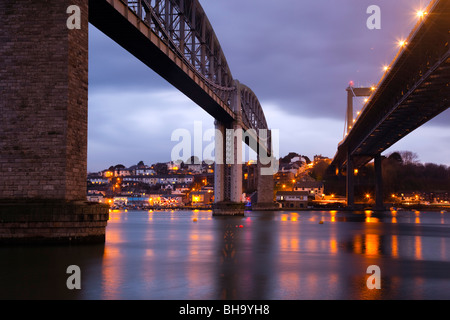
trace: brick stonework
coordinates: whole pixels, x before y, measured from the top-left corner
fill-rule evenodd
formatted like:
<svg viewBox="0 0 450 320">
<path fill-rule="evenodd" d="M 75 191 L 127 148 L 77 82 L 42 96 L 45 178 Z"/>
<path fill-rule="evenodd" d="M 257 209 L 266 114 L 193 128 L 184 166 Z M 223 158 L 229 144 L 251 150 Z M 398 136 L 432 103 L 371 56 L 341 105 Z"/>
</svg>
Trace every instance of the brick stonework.
<svg viewBox="0 0 450 320">
<path fill-rule="evenodd" d="M 275 204 L 273 175 L 261 175 L 261 168 L 270 168 L 270 165 L 264 165 L 258 160 L 257 171 L 258 176 L 257 189 L 258 195 L 256 204 L 252 204 L 252 208 L 255 210 L 267 210 L 271 211 L 276 208 Z"/>
<path fill-rule="evenodd" d="M 82 202 L 48 201 L 33 201 L 29 202 L 21 201 L 0 202 L 0 244 L 27 244 L 32 243 L 36 244 L 45 243 L 75 243 L 98 242 L 105 242 L 105 230 L 109 216 L 109 207 L 105 205 L 101 205 L 93 203 Z"/>
<path fill-rule="evenodd" d="M 83 242 L 104 242 L 106 226 L 109 216 L 109 208 L 103 205 L 86 203 L 87 149 L 88 65 L 88 0 L 6 0 L 0 2 L 1 31 L 0 36 L 0 175 L 0 243 Z M 77 5 L 81 10 L 81 29 L 68 30 L 67 25 L 69 5 Z"/>
<path fill-rule="evenodd" d="M 88 44 L 88 0 L 49 0 L 43 1 L 27 0 L 7 0 L 0 2 L 0 18 L 2 31 L 0 35 L 0 122 L 0 199 L 50 199 L 81 200 L 86 198 L 87 144 Z M 65 24 L 69 16 L 66 12 L 68 5 L 78 5 L 81 10 L 81 30 L 69 30 Z"/>
<path fill-rule="evenodd" d="M 218 202 L 213 204 L 213 216 L 244 216 L 245 212 L 245 207 L 244 203 L 229 202 L 225 201 L 223 202 Z"/>
</svg>

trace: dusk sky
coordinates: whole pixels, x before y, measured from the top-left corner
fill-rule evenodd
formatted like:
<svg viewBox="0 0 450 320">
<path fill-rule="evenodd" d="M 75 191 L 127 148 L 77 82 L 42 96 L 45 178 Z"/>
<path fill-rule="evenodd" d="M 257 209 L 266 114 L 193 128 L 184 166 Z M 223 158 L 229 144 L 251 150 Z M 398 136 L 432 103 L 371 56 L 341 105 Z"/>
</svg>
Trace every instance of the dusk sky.
<svg viewBox="0 0 450 320">
<path fill-rule="evenodd" d="M 382 66 L 391 62 L 398 51 L 397 40 L 406 38 L 417 21 L 416 10 L 427 7 L 429 0 L 318 0 L 314 1 L 294 0 L 269 1 L 265 0 L 200 0 L 220 42 L 234 78 L 251 88 L 257 96 L 264 110 L 269 127 L 280 131 L 280 156 L 295 152 L 311 157 L 319 153 L 332 158 L 336 152 L 338 143 L 343 139 L 346 107 L 346 88 L 351 80 L 357 87 L 376 85 L 383 75 Z M 170 140 L 175 129 L 187 129 L 193 133 L 195 122 L 202 122 L 204 130 L 214 128 L 214 119 L 194 103 L 150 69 L 94 27 L 90 26 L 88 171 L 98 171 L 120 163 L 128 167 L 142 160 L 147 164 L 170 161 L 172 148 L 179 144 Z M 386 151 L 385 155 L 398 150 L 409 150 L 418 154 L 420 161 L 450 165 L 450 130 L 449 126 L 450 114 L 449 110 L 418 129 Z M 371 4 L 381 7 L 381 30 L 369 30 L 365 24 L 370 15 L 365 12 Z M 359 107 L 361 107 L 363 98 L 359 98 Z"/>
</svg>

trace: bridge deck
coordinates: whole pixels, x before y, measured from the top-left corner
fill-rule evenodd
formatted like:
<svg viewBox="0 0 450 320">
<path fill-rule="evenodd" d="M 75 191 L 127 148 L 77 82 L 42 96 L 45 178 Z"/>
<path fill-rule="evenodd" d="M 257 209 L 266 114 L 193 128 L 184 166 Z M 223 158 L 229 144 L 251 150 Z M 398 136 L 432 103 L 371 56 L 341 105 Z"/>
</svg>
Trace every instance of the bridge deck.
<svg viewBox="0 0 450 320">
<path fill-rule="evenodd" d="M 166 44 L 153 32 L 149 26 L 142 22 L 132 9 L 123 2 L 119 0 L 89 0 L 89 22 L 116 42 L 157 73 L 182 92 L 188 97 L 200 106 L 209 114 L 215 118 L 225 122 L 229 122 L 235 120 L 235 114 L 231 107 L 222 101 L 194 70 L 187 64 Z"/>
<path fill-rule="evenodd" d="M 450 87 L 450 56 L 449 41 L 450 1 L 434 1 L 431 6 L 427 19 L 422 23 L 418 24 L 409 37 L 407 47 L 400 52 L 390 70 L 381 81 L 373 95 L 345 140 L 341 142 L 332 164 L 338 166 L 346 165 L 348 153 L 352 155 L 355 167 L 362 166 L 405 136 L 444 111 L 449 107 Z"/>
</svg>

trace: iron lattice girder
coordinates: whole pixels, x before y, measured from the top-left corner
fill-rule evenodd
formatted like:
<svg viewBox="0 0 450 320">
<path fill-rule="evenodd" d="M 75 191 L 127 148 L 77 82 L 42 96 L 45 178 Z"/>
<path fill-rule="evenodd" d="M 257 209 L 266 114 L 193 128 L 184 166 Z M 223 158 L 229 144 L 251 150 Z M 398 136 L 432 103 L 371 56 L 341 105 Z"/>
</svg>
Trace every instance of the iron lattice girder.
<svg viewBox="0 0 450 320">
<path fill-rule="evenodd" d="M 248 144 L 257 154 L 261 154 L 272 155 L 272 134 L 268 127 L 264 113 L 256 94 L 248 87 L 242 84 L 237 83 L 238 94 L 240 94 L 241 109 L 240 111 L 243 130 L 246 131 L 246 135 L 247 139 L 244 138 L 244 142 Z M 264 133 L 263 130 L 267 130 Z"/>
<path fill-rule="evenodd" d="M 160 38 L 198 71 L 205 79 L 217 92 L 216 93 L 225 99 L 229 97 L 219 92 L 221 90 L 227 92 L 232 91 L 232 86 L 233 78 L 222 50 L 220 44 L 210 23 L 198 0 L 130 0 L 125 2 Z"/>
<path fill-rule="evenodd" d="M 245 130 L 252 129 L 267 129 L 267 123 L 261 106 L 255 94 L 247 87 L 241 84 L 238 91 L 220 44 L 210 23 L 198 0 L 115 0 L 123 3 L 168 47 L 194 71 L 203 81 L 220 99 L 227 107 L 232 108 L 233 95 L 240 94 L 242 103 L 241 109 L 233 110 L 235 114 L 242 112 L 242 118 Z M 113 0 L 103 0 L 113 5 Z"/>
<path fill-rule="evenodd" d="M 242 120 L 246 128 L 251 128 L 257 130 L 266 129 L 268 128 L 267 123 L 262 108 L 258 99 L 254 92 L 248 87 L 244 85 L 240 84 L 241 103 L 241 107 L 243 118 Z"/>
</svg>

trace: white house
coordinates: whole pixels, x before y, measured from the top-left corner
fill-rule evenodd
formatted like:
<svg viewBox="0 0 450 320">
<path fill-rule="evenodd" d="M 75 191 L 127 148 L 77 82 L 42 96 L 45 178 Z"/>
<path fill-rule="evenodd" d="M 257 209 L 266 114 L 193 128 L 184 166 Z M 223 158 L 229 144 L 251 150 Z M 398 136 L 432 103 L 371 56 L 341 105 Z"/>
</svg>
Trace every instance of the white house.
<svg viewBox="0 0 450 320">
<path fill-rule="evenodd" d="M 305 191 L 279 191 L 276 195 L 276 201 L 280 203 L 281 203 L 282 207 L 285 208 L 307 208 L 308 200 L 309 193 Z"/>
<path fill-rule="evenodd" d="M 149 167 L 145 166 L 146 167 L 139 167 L 135 169 L 135 175 L 140 176 L 145 176 L 154 175 L 157 173 L 154 170 Z"/>
<path fill-rule="evenodd" d="M 301 182 L 297 182 L 294 186 L 294 191 L 301 192 L 299 191 L 304 191 L 308 192 L 310 196 L 314 196 L 316 198 L 321 198 L 324 193 L 324 186 L 322 182 L 316 181 L 299 181 Z"/>
</svg>

